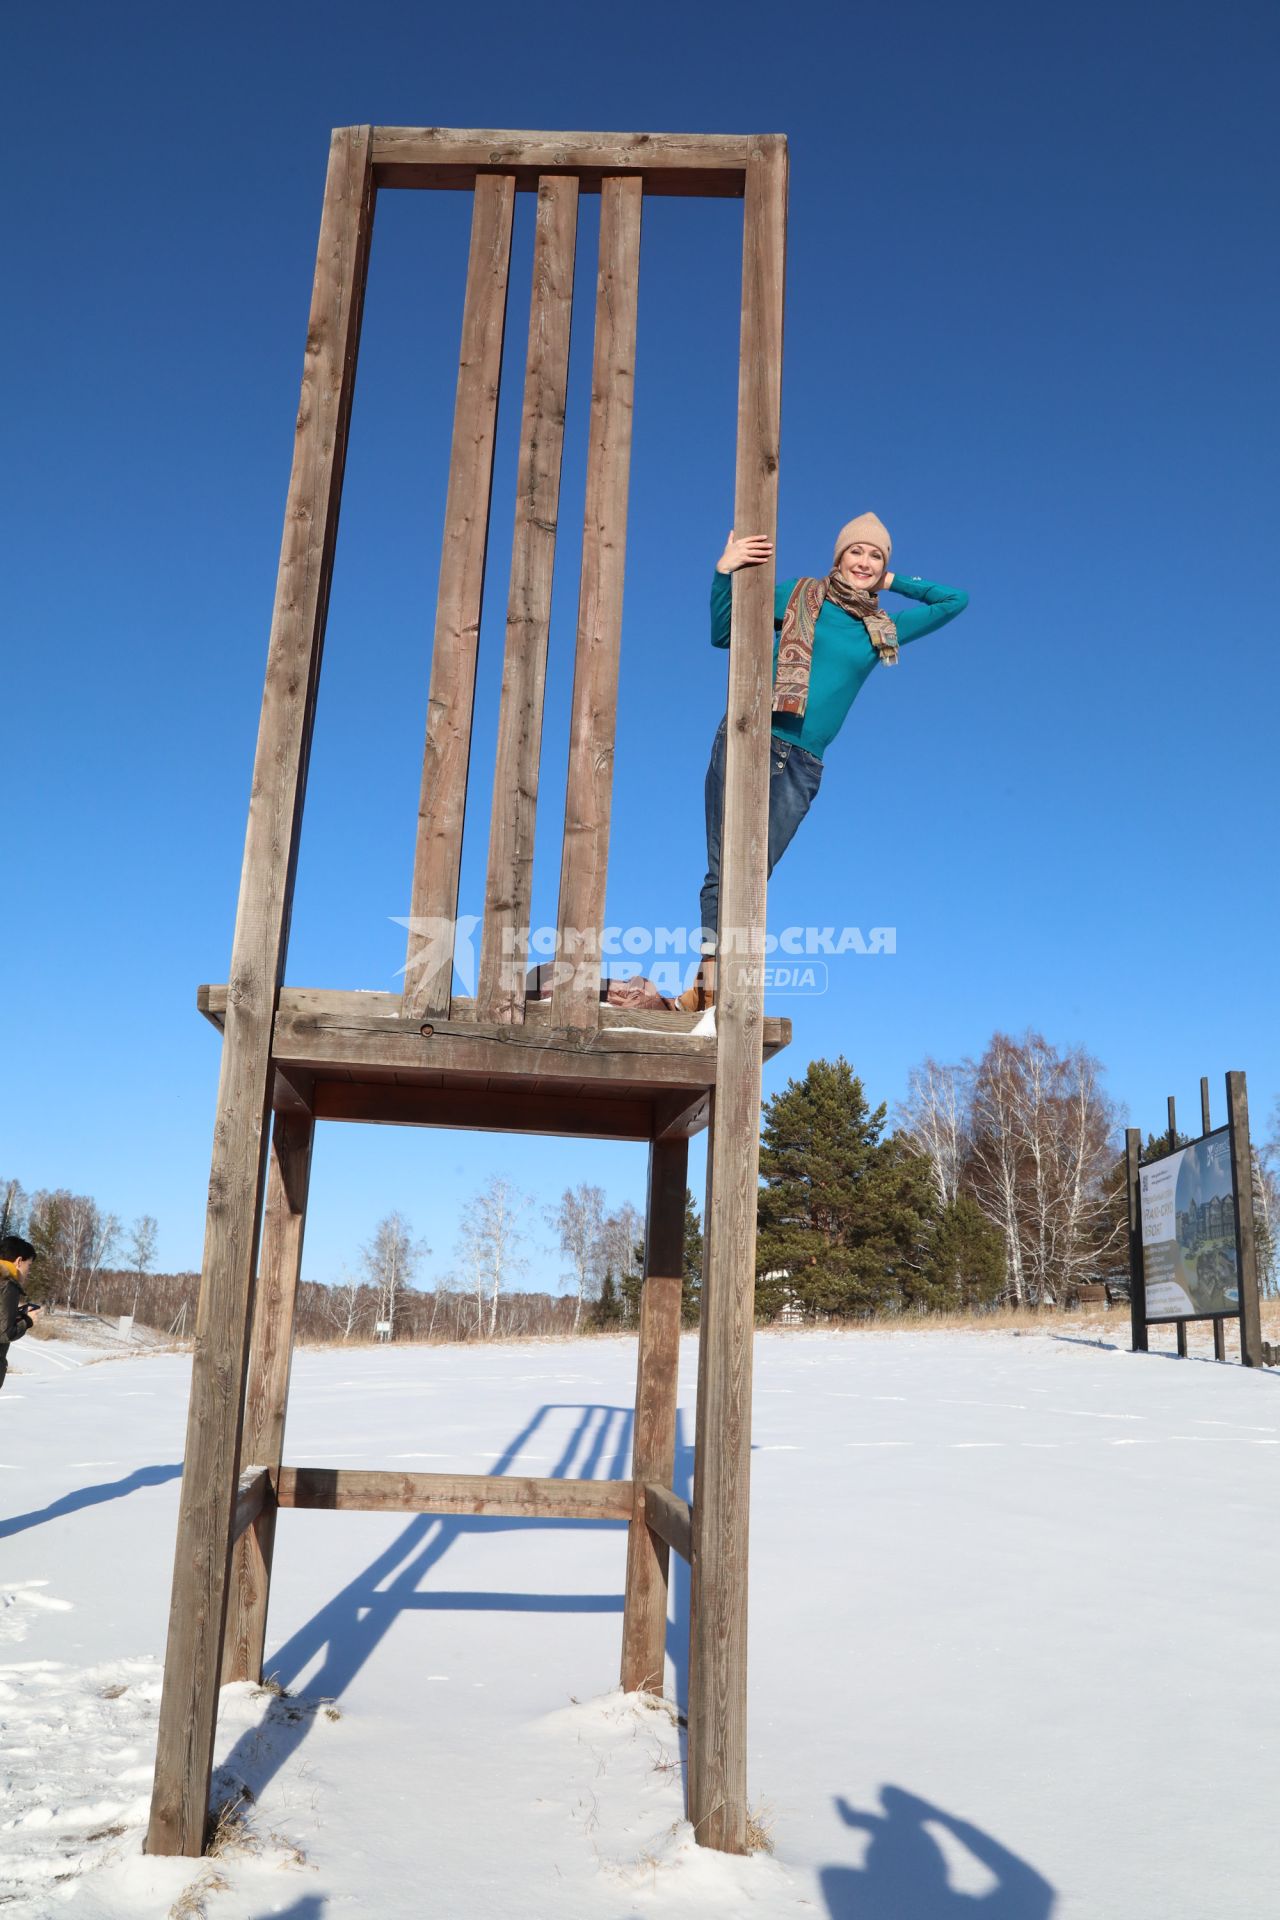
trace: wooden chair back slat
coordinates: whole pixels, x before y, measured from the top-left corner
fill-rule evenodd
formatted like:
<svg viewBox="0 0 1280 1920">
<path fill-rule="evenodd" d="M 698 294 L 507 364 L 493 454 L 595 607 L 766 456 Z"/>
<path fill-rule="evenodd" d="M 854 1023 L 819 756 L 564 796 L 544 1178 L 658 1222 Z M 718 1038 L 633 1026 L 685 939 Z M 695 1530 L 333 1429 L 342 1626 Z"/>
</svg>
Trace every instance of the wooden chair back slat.
<svg viewBox="0 0 1280 1920">
<path fill-rule="evenodd" d="M 494 450 L 508 287 L 515 185 L 510 174 L 486 174 L 476 180 L 431 673 L 405 973 L 405 1005 L 423 1017 L 447 1017 L 450 1005 L 461 855 L 491 497 Z"/>
<path fill-rule="evenodd" d="M 600 946 L 604 917 L 612 790 L 634 391 L 642 184 L 635 176 L 605 179 L 601 191 L 600 244 L 581 577 L 552 1010 L 553 1026 L 589 1029 L 599 1026 Z"/>
<path fill-rule="evenodd" d="M 546 177 L 538 191 L 529 333 L 517 479 L 517 507 L 513 545 L 476 1012 L 478 1019 L 518 1025 L 524 1018 L 526 960 L 547 657 L 566 407 L 579 187 L 573 176 Z"/>
</svg>

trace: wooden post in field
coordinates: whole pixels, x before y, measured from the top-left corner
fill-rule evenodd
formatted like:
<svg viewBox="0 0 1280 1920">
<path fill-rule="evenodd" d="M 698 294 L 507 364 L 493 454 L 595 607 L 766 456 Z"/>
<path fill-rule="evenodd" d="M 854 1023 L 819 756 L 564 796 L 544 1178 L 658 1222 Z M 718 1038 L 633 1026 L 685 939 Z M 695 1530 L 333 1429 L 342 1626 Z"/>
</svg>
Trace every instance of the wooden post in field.
<svg viewBox="0 0 1280 1920">
<path fill-rule="evenodd" d="M 1228 1071 L 1226 1078 L 1230 1150 L 1236 1205 L 1237 1282 L 1239 1291 L 1241 1362 L 1248 1367 L 1263 1366 L 1256 1232 L 1253 1204 L 1253 1183 L 1246 1078 L 1242 1071 Z"/>
<path fill-rule="evenodd" d="M 641 1296 L 632 1472 L 637 1488 L 637 1507 L 629 1527 L 624 1610 L 621 1683 L 624 1690 L 663 1694 L 669 1560 L 669 1547 L 647 1525 L 642 1490 L 647 1483 L 671 1488 L 674 1468 L 687 1180 L 688 1140 L 655 1140 L 650 1147 L 643 1290 Z"/>
<path fill-rule="evenodd" d="M 689 1816 L 700 1843 L 740 1854 L 747 1839 L 746 1723 L 747 1601 L 752 1363 L 772 685 L 774 568 L 772 563 L 735 573 L 730 658 L 716 1021 L 718 1058 L 709 1172 L 694 1496 L 689 1724 Z M 746 181 L 735 529 L 774 538 L 777 513 L 787 172 L 786 142 L 768 135 L 751 141 Z"/>
<path fill-rule="evenodd" d="M 235 990 L 227 1005 L 180 1510 L 148 1851 L 197 1855 L 203 1847 L 213 1749 L 253 1289 L 266 1159 L 272 1029 L 284 958 L 347 442 L 373 207 L 370 128 L 338 129 L 332 140 L 255 765 L 231 968 Z"/>
<path fill-rule="evenodd" d="M 268 1468 L 269 1482 L 262 1509 L 235 1544 L 223 1642 L 222 1683 L 261 1680 L 277 1509 L 276 1491 L 281 1463 L 291 1363 L 296 1294 L 300 1274 L 314 1130 L 314 1119 L 307 1113 L 277 1112 L 273 1124 L 261 1258 L 255 1292 L 253 1325 L 240 1470 L 255 1466 Z"/>
<path fill-rule="evenodd" d="M 1126 1130 L 1126 1166 L 1128 1205 L 1131 1324 L 1131 1350 L 1148 1352 L 1148 1332 L 1146 1318 L 1145 1287 L 1142 1241 L 1140 1173 L 1141 1131 L 1131 1128 Z"/>
</svg>

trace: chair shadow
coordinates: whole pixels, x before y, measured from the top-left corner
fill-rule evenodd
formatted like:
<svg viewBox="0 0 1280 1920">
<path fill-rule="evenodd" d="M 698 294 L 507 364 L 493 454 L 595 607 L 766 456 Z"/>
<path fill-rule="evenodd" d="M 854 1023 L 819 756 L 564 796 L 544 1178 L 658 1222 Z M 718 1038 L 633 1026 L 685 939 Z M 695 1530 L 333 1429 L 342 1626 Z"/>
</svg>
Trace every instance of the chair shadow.
<svg viewBox="0 0 1280 1920">
<path fill-rule="evenodd" d="M 0 1521 L 0 1540 L 21 1532 L 93 1506 L 124 1497 L 144 1488 L 162 1485 L 182 1477 L 183 1465 L 178 1463 L 140 1468 L 118 1480 L 77 1489 L 61 1497 L 44 1508 L 19 1514 Z"/>
<path fill-rule="evenodd" d="M 1056 1903 L 1056 1891 L 1036 1870 L 981 1829 L 898 1786 L 885 1785 L 880 1792 L 882 1812 L 858 1811 L 841 1797 L 835 1803 L 846 1825 L 871 1835 L 864 1863 L 860 1868 L 834 1865 L 821 1869 L 819 1880 L 830 1920 L 1002 1920 L 1050 1920 Z M 996 1883 L 980 1894 L 958 1891 L 952 1885 L 946 1854 L 929 1826 L 943 1830 L 980 1864 Z"/>
<path fill-rule="evenodd" d="M 623 1594 L 448 1591 L 418 1592 L 419 1586 L 459 1538 L 555 1526 L 625 1534 L 627 1522 L 415 1516 L 388 1547 L 290 1637 L 267 1662 L 265 1670 L 274 1685 L 287 1690 L 307 1672 L 305 1700 L 273 1699 L 260 1725 L 244 1731 L 214 1776 L 211 1799 L 216 1806 L 248 1785 L 255 1798 L 305 1741 L 319 1704 L 340 1699 L 400 1615 L 407 1612 L 456 1611 L 592 1614 L 623 1611 Z M 627 1478 L 634 1414 L 630 1407 L 549 1403 L 540 1408 L 506 1448 L 491 1472 L 501 1478 L 550 1415 L 571 1411 L 579 1417 L 549 1478 Z M 321 1654 L 321 1666 L 308 1672 Z"/>
</svg>

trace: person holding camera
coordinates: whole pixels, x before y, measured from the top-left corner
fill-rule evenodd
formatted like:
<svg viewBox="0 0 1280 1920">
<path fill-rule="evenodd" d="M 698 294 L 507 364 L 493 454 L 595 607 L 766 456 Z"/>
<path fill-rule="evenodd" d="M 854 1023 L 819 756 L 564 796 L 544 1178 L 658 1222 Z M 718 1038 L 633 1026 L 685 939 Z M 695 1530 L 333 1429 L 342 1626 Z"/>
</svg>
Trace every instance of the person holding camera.
<svg viewBox="0 0 1280 1920">
<path fill-rule="evenodd" d="M 26 1287 L 36 1249 L 21 1236 L 10 1234 L 0 1239 L 0 1386 L 2 1388 L 7 1371 L 9 1345 L 24 1336 L 33 1324 L 31 1316 L 39 1308 L 27 1298 Z"/>
</svg>

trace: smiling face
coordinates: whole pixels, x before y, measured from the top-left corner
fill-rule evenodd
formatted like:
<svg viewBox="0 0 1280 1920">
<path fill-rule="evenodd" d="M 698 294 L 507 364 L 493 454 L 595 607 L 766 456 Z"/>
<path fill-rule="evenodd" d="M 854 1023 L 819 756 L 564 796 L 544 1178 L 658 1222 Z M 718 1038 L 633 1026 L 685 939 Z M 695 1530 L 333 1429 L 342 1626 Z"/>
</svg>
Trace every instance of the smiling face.
<svg viewBox="0 0 1280 1920">
<path fill-rule="evenodd" d="M 865 542 L 855 542 L 843 550 L 838 567 L 839 574 L 852 586 L 865 592 L 877 586 L 885 570 L 886 558 L 880 548 Z"/>
</svg>

